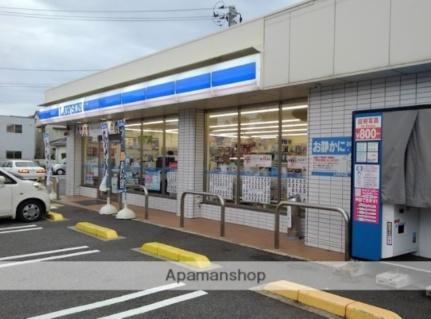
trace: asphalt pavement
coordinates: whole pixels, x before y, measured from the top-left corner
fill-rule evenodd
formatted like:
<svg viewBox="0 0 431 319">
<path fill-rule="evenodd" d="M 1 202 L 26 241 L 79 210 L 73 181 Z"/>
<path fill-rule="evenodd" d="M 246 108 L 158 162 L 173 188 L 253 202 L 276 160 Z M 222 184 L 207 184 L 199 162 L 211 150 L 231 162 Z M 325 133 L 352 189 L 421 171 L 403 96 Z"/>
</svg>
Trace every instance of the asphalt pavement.
<svg viewBox="0 0 431 319">
<path fill-rule="evenodd" d="M 119 221 L 110 216 L 102 216 L 87 210 L 71 206 L 63 206 L 55 211 L 62 212 L 68 220 L 63 222 L 51 222 L 46 220 L 31 224 L 24 224 L 8 220 L 0 220 L 0 260 L 6 258 L 8 263 L 16 260 L 9 256 L 28 255 L 17 259 L 21 261 L 47 257 L 60 261 L 155 261 L 153 257 L 138 253 L 132 249 L 150 241 L 157 241 L 207 255 L 213 261 L 291 261 L 295 259 L 192 234 L 131 220 Z M 304 319 L 321 318 L 321 316 L 251 291 L 178 290 L 173 287 L 157 286 L 151 292 L 117 291 L 0 291 L 0 317 L 9 319 L 38 317 L 44 319 L 57 317 L 66 318 L 219 318 L 299 318 Z M 423 292 L 408 291 L 387 292 L 336 292 L 352 298 L 392 310 L 407 318 L 423 319 L 431 317 L 431 299 L 424 296 Z M 87 221 L 115 229 L 124 239 L 112 241 L 103 241 L 72 230 L 68 228 L 80 221 Z M 70 249 L 72 250 L 47 253 L 41 256 L 34 256 L 34 253 Z"/>
</svg>

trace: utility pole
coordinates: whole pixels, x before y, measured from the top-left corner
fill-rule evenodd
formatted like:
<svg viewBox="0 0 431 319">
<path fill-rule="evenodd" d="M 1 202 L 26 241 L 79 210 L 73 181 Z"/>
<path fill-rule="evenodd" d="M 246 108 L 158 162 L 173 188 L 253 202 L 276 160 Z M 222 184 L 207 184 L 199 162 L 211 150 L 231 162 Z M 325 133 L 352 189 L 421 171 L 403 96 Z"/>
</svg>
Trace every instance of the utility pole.
<svg viewBox="0 0 431 319">
<path fill-rule="evenodd" d="M 241 14 L 237 11 L 235 6 L 229 6 L 228 9 L 227 17 L 228 25 L 229 27 L 238 23 L 235 19 L 238 16 L 240 16 L 240 20 L 242 20 Z"/>
<path fill-rule="evenodd" d="M 226 24 L 230 27 L 237 24 L 242 22 L 242 16 L 240 12 L 238 12 L 235 6 L 225 6 L 223 2 L 219 1 L 214 7 L 213 11 L 213 15 L 214 21 L 217 25 L 222 26 Z"/>
</svg>

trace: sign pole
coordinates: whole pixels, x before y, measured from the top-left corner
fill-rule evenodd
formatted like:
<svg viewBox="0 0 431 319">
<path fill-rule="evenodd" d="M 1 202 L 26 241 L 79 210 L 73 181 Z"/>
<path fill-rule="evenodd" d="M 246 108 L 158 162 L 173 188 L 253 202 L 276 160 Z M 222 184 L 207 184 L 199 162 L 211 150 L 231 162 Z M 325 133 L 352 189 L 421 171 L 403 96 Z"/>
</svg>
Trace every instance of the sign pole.
<svg viewBox="0 0 431 319">
<path fill-rule="evenodd" d="M 108 123 L 105 122 L 101 124 L 102 138 L 102 145 L 104 157 L 104 177 L 103 177 L 100 185 L 99 190 L 103 192 L 107 191 L 107 202 L 104 206 L 99 209 L 99 214 L 106 215 L 111 215 L 117 213 L 116 207 L 112 205 L 110 200 L 112 184 L 111 183 L 110 165 L 109 152 L 109 132 Z"/>
<path fill-rule="evenodd" d="M 120 136 L 120 159 L 119 172 L 120 176 L 119 181 L 119 185 L 118 189 L 122 196 L 123 205 L 123 209 L 120 210 L 116 216 L 117 219 L 132 219 L 136 218 L 136 214 L 132 210 L 128 208 L 127 203 L 127 189 L 126 166 L 126 156 L 125 133 L 125 120 L 120 120 L 116 122 Z"/>
</svg>

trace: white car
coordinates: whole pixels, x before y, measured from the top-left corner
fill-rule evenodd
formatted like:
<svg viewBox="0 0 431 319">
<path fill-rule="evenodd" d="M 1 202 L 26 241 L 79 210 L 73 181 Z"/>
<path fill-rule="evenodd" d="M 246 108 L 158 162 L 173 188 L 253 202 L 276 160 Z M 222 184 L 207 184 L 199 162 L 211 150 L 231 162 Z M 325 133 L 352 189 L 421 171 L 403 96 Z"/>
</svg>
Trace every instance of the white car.
<svg viewBox="0 0 431 319">
<path fill-rule="evenodd" d="M 40 183 L 21 179 L 1 169 L 0 170 L 0 217 L 10 217 L 14 219 L 18 219 L 25 222 L 31 222 L 39 220 L 50 210 L 50 201 L 48 192 L 44 185 Z"/>
<path fill-rule="evenodd" d="M 65 175 L 66 171 L 66 163 L 64 160 L 63 162 L 54 164 L 52 167 L 53 174 L 56 175 Z"/>
<path fill-rule="evenodd" d="M 2 164 L 2 168 L 7 171 L 16 176 L 20 177 L 21 179 L 36 180 L 41 180 L 45 178 L 46 170 L 33 161 L 25 160 L 8 160 Z"/>
</svg>

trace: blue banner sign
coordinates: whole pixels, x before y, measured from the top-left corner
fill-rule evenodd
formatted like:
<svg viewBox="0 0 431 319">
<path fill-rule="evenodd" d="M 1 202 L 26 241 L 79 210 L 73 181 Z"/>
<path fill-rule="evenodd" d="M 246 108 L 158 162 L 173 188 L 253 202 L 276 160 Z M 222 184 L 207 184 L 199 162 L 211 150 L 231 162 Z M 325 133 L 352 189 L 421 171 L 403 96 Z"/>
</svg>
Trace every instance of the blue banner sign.
<svg viewBox="0 0 431 319">
<path fill-rule="evenodd" d="M 351 176 L 351 160 L 352 144 L 351 137 L 341 136 L 343 137 L 324 137 L 312 138 L 311 145 L 311 175 L 318 176 L 341 177 L 347 177 Z"/>
</svg>

